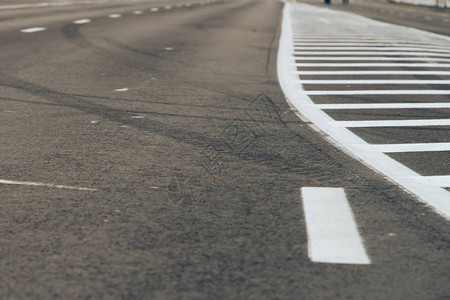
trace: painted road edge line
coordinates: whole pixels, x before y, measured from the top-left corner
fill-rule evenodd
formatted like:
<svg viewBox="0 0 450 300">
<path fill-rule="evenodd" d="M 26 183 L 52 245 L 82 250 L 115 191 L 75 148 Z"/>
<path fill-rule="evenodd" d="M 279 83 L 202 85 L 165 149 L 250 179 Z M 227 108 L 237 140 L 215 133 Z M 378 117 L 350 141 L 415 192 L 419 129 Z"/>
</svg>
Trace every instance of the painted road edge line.
<svg viewBox="0 0 450 300">
<path fill-rule="evenodd" d="M 286 3 L 283 12 L 282 27 L 277 62 L 277 71 L 280 85 L 288 102 L 296 111 L 297 115 L 312 122 L 314 126 L 330 137 L 329 141 L 331 141 L 334 145 L 372 169 L 382 174 L 389 180 L 395 183 L 414 196 L 419 200 L 429 206 L 446 219 L 450 221 L 450 193 L 446 190 L 442 188 L 421 183 L 413 179 L 420 176 L 420 175 L 383 153 L 377 152 L 366 151 L 353 145 L 369 144 L 345 127 L 337 127 L 333 125 L 334 120 L 319 108 L 315 106 L 315 104 L 304 91 L 301 85 L 297 83 L 298 77 L 295 66 L 292 62 L 291 54 L 293 49 L 292 44 L 292 28 L 290 12 L 291 3 Z"/>
<path fill-rule="evenodd" d="M 308 239 L 308 255 L 312 262 L 344 264 L 369 264 L 371 263 L 364 247 L 362 239 L 358 232 L 356 223 L 343 188 L 305 187 L 301 188 Z"/>
<path fill-rule="evenodd" d="M 32 182 L 18 181 L 10 180 L 0 179 L 0 184 L 15 185 L 24 185 L 29 186 L 46 187 L 50 188 L 69 189 L 83 191 L 98 191 L 97 189 L 69 186 L 59 185 L 46 183 Z"/>
</svg>

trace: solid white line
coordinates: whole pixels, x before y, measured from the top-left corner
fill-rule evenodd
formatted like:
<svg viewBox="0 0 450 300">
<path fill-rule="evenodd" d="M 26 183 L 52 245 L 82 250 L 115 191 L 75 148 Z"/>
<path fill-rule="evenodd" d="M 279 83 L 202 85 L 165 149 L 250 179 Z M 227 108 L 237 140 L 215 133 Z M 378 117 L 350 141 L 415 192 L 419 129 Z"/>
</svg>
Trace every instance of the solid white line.
<svg viewBox="0 0 450 300">
<path fill-rule="evenodd" d="M 73 21 L 73 23 L 78 25 L 90 23 L 92 21 L 89 19 L 81 19 Z"/>
<path fill-rule="evenodd" d="M 361 47 L 348 47 L 344 46 L 340 47 L 303 47 L 297 46 L 299 47 L 294 47 L 294 50 L 319 50 L 323 51 L 348 50 L 354 51 L 355 50 L 365 50 L 372 51 L 376 50 L 385 51 L 418 51 L 435 52 L 439 52 L 444 53 L 450 55 L 450 52 L 446 49 L 431 49 L 416 47 Z"/>
<path fill-rule="evenodd" d="M 417 120 L 411 119 L 413 120 L 380 120 L 358 121 L 335 121 L 331 122 L 334 126 L 341 127 L 352 128 L 375 127 L 412 127 L 435 126 L 450 126 L 450 119 L 415 119 Z"/>
<path fill-rule="evenodd" d="M 350 207 L 343 189 L 337 188 L 302 187 L 302 192 L 303 204 L 308 236 L 308 254 L 312 262 L 326 263 L 349 264 L 370 264 L 370 260 L 366 252 Z"/>
<path fill-rule="evenodd" d="M 374 55 L 381 56 L 392 56 L 396 57 L 401 56 L 411 56 L 432 57 L 442 57 L 446 58 L 450 57 L 450 55 L 446 54 L 437 53 L 423 52 L 389 52 L 367 51 L 364 52 L 360 51 L 326 51 L 328 52 L 320 51 L 294 51 L 294 57 L 298 55 L 318 55 L 323 57 L 327 57 L 331 55 L 340 57 L 353 55 L 352 56 L 370 57 Z"/>
<path fill-rule="evenodd" d="M 48 28 L 42 27 L 31 27 L 33 28 L 28 28 L 20 30 L 20 32 L 25 33 L 33 33 L 43 31 L 44 31 Z"/>
<path fill-rule="evenodd" d="M 305 91 L 305 94 L 310 95 L 450 95 L 450 90 L 328 90 L 324 91 Z"/>
<path fill-rule="evenodd" d="M 368 151 L 374 151 L 386 153 L 391 153 L 414 152 L 433 152 L 450 151 L 450 143 L 414 143 L 410 144 L 386 144 L 364 145 L 354 145 Z"/>
<path fill-rule="evenodd" d="M 296 74 L 303 75 L 450 75 L 450 71 L 422 71 L 414 70 L 410 71 L 392 70 L 379 70 L 359 71 L 354 70 L 350 71 L 295 71 Z"/>
<path fill-rule="evenodd" d="M 315 67 L 319 68 L 328 67 L 406 67 L 410 68 L 415 67 L 442 68 L 450 68 L 450 64 L 446 64 L 416 63 L 295 63 L 294 65 L 298 67 Z"/>
<path fill-rule="evenodd" d="M 88 188 L 84 188 L 69 186 L 50 184 L 44 183 L 32 182 L 16 181 L 10 180 L 0 179 L 0 184 L 15 185 L 22 185 L 31 186 L 46 187 L 53 188 L 66 189 L 70 189 L 84 191 L 97 191 L 96 189 Z"/>
<path fill-rule="evenodd" d="M 338 85 L 343 84 L 374 84 L 393 85 L 391 84 L 407 85 L 411 84 L 416 85 L 429 84 L 434 85 L 438 84 L 445 85 L 450 84 L 450 80 L 391 80 L 388 79 L 384 80 L 299 80 L 303 84 L 319 84 L 325 85 L 330 84 L 334 84 Z"/>
<path fill-rule="evenodd" d="M 313 123 L 316 127 L 330 137 L 328 140 L 333 142 L 339 148 L 348 153 L 374 170 L 381 173 L 388 179 L 397 184 L 416 196 L 418 200 L 430 206 L 438 213 L 447 220 L 450 220 L 450 192 L 440 187 L 424 184 L 413 179 L 413 177 L 421 176 L 409 168 L 383 153 L 364 151 L 353 145 L 358 144 L 367 144 L 364 140 L 345 127 L 336 127 L 333 119 L 327 114 L 316 106 L 296 81 L 299 77 L 295 73 L 296 69 L 292 63 L 292 35 L 291 8 L 293 7 L 301 9 L 303 13 L 311 13 L 307 10 L 310 6 L 298 3 L 288 3 L 285 4 L 283 12 L 282 27 L 278 55 L 278 61 L 277 65 L 279 82 L 286 97 L 289 104 L 293 106 L 300 117 L 308 120 Z M 418 35 L 422 31 L 414 30 Z M 340 16 L 342 12 L 337 12 Z"/>
<path fill-rule="evenodd" d="M 450 108 L 450 103 L 443 102 L 439 103 L 440 102 L 436 103 L 371 103 L 341 104 L 317 104 L 316 107 L 326 110 L 330 110 L 341 109 L 345 110 L 360 109 L 400 109 L 435 108 Z"/>
<path fill-rule="evenodd" d="M 450 58 L 440 58 L 432 57 L 434 58 L 424 57 L 379 57 L 374 56 L 366 57 L 360 57 L 342 56 L 336 57 L 324 56 L 320 57 L 314 56 L 309 57 L 301 56 L 294 56 L 294 59 L 298 60 L 309 61 L 435 61 L 450 62 Z"/>
</svg>

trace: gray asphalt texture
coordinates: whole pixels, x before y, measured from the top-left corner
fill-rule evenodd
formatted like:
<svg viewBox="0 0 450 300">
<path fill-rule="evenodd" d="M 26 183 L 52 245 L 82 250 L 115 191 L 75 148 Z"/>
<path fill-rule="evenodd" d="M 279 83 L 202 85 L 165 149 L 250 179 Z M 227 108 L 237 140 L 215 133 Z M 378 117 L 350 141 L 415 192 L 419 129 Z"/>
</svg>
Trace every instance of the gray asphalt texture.
<svg viewBox="0 0 450 300">
<path fill-rule="evenodd" d="M 450 299 L 450 227 L 448 222 L 398 187 L 331 145 L 292 112 L 277 83 L 276 62 L 282 3 L 268 0 L 243 0 L 149 12 L 151 7 L 185 2 L 146 2 L 0 11 L 0 179 L 47 183 L 98 189 L 94 192 L 18 185 L 0 185 L 0 299 L 411 299 Z M 300 191 L 303 186 L 344 187 L 372 262 L 367 266 L 311 263 L 307 255 L 307 240 Z M 48 31 L 30 34 L 19 33 L 20 28 L 46 26 Z M 74 26 L 72 20 L 91 17 L 92 23 Z M 120 19 L 107 18 L 109 13 L 123 13 Z M 137 9 L 145 10 L 141 16 L 132 14 Z M 121 88 L 129 88 L 124 92 L 114 91 Z"/>
</svg>

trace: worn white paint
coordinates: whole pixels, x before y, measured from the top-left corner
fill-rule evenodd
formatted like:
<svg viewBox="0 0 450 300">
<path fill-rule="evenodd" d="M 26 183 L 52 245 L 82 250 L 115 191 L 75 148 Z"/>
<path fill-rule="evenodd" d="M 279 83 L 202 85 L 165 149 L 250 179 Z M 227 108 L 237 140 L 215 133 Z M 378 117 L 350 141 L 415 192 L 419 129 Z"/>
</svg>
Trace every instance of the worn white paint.
<svg viewBox="0 0 450 300">
<path fill-rule="evenodd" d="M 80 187 L 69 186 L 53 184 L 46 183 L 34 182 L 18 181 L 12 180 L 0 179 L 0 184 L 13 185 L 23 185 L 28 186 L 45 187 L 52 188 L 65 189 L 69 189 L 83 191 L 97 191 L 96 189 Z"/>
</svg>

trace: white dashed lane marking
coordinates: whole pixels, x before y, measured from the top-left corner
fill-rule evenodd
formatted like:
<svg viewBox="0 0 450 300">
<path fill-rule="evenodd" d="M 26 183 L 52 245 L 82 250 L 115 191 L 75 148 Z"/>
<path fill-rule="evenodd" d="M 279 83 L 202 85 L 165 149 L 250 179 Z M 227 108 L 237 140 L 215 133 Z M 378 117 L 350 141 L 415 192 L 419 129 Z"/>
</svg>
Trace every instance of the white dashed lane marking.
<svg viewBox="0 0 450 300">
<path fill-rule="evenodd" d="M 89 23 L 92 21 L 89 19 L 81 19 L 73 21 L 74 24 L 76 24 L 80 25 Z"/>
<path fill-rule="evenodd" d="M 32 33 L 44 31 L 48 28 L 42 27 L 31 27 L 33 28 L 28 28 L 20 30 L 23 33 Z"/>
<path fill-rule="evenodd" d="M 0 179 L 0 184 L 13 185 L 21 185 L 30 186 L 43 187 L 52 188 L 65 189 L 69 189 L 83 191 L 97 191 L 96 189 L 80 187 L 67 186 L 54 184 L 45 183 L 33 182 L 18 181 L 10 180 Z"/>
<path fill-rule="evenodd" d="M 110 18 L 119 18 L 123 16 L 120 14 L 111 14 L 107 16 Z"/>
<path fill-rule="evenodd" d="M 348 264 L 370 264 L 370 260 L 366 252 L 350 207 L 343 189 L 337 188 L 303 187 L 302 192 L 303 204 L 308 236 L 308 255 L 313 262 L 325 263 Z"/>
<path fill-rule="evenodd" d="M 331 10 L 300 3 L 287 3 L 284 10 L 278 61 L 278 73 L 280 84 L 288 100 L 303 119 L 308 119 L 314 126 L 328 135 L 335 144 L 409 191 L 444 217 L 450 220 L 450 192 L 444 188 L 450 186 L 450 162 L 442 161 L 436 176 L 423 176 L 385 153 L 397 153 L 395 157 L 404 157 L 403 153 L 424 152 L 430 157 L 439 153 L 450 151 L 450 143 L 445 135 L 430 143 L 422 143 L 418 134 L 416 143 L 395 143 L 397 136 L 386 136 L 386 140 L 395 142 L 388 144 L 369 144 L 349 128 L 376 128 L 377 136 L 382 136 L 384 128 L 401 128 L 414 138 L 414 132 L 411 128 L 428 128 L 432 134 L 435 126 L 447 130 L 450 125 L 450 118 L 446 118 L 446 109 L 450 108 L 450 38 L 410 28 L 383 23 L 345 12 Z M 358 120 L 365 111 L 383 109 L 385 114 L 390 116 L 389 120 Z M 404 119 L 394 110 L 415 109 L 413 119 Z M 328 114 L 328 110 L 348 110 L 341 113 L 338 122 Z M 440 117 L 435 119 L 429 117 L 431 110 L 438 112 Z M 319 20 L 322 18 L 332 21 L 332 27 Z M 426 78 L 410 78 L 421 75 Z M 413 169 L 416 162 L 410 162 Z M 369 85 L 371 89 L 362 89 Z M 429 170 L 432 174 L 438 170 Z"/>
</svg>

